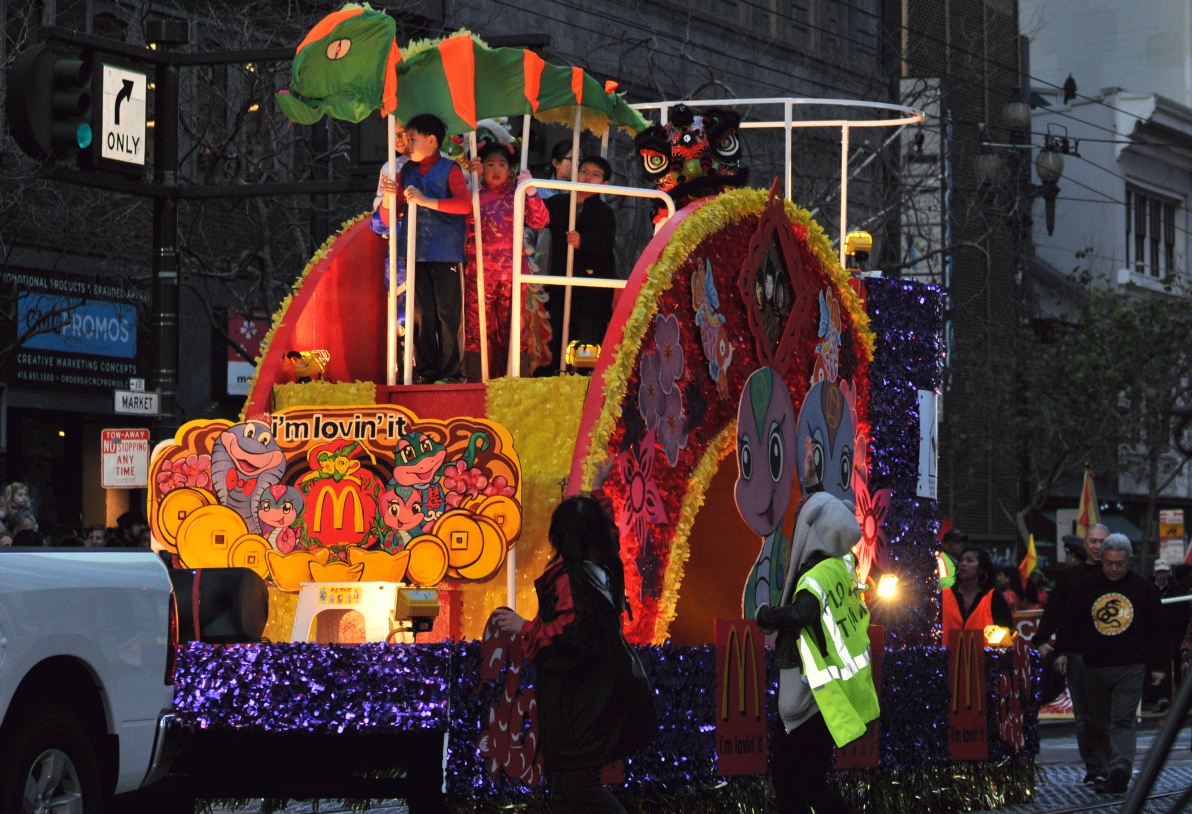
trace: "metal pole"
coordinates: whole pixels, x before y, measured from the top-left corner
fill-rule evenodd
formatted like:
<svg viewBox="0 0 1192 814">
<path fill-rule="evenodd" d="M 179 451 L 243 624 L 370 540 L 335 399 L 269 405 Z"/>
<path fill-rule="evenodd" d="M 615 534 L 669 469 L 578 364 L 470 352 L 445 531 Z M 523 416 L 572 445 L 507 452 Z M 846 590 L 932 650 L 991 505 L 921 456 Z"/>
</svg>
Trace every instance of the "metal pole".
<svg viewBox="0 0 1192 814">
<path fill-rule="evenodd" d="M 415 339 L 415 304 L 417 205 L 410 201 L 408 207 L 406 228 L 407 234 L 406 259 L 406 340 L 404 344 L 403 375 L 404 384 L 413 385 L 413 347 Z"/>
<path fill-rule="evenodd" d="M 841 165 L 840 198 L 839 251 L 839 261 L 842 268 L 846 266 L 847 207 L 848 201 L 848 170 L 850 125 L 846 123 L 841 125 Z"/>
<path fill-rule="evenodd" d="M 1166 726 L 1162 727 L 1157 734 L 1147 755 L 1139 775 L 1130 786 L 1125 801 L 1120 810 L 1120 814 L 1140 814 L 1148 796 L 1165 762 L 1192 704 L 1192 680 L 1185 680 L 1179 690 L 1168 713 Z M 1144 681 L 1149 680 L 1149 671 L 1145 672 Z"/>
<path fill-rule="evenodd" d="M 473 179 L 472 204 L 474 223 L 474 236 L 476 260 L 478 308 L 478 323 L 480 355 L 481 380 L 486 382 L 489 378 L 489 369 L 485 289 L 481 230 L 482 232 L 479 194 L 482 175 L 477 174 Z M 469 135 L 470 156 L 474 161 L 478 156 L 476 131 L 472 131 Z"/>
<path fill-rule="evenodd" d="M 516 543 L 508 551 L 506 556 L 507 580 L 507 605 L 511 610 L 516 611 L 517 607 L 516 584 L 517 556 Z"/>
<path fill-rule="evenodd" d="M 523 119 L 522 133 L 521 156 L 519 170 L 528 170 L 531 122 L 531 114 L 524 114 Z"/>
<path fill-rule="evenodd" d="M 389 258 L 388 271 L 387 324 L 387 385 L 392 386 L 397 385 L 397 330 L 398 316 L 397 269 L 398 213 L 396 193 L 388 193 L 387 199 L 390 222 L 389 228 L 388 253 Z M 389 179 L 392 183 L 396 179 L 395 126 L 395 117 L 391 113 L 387 118 L 387 127 Z M 407 345 L 411 344 L 409 338 L 412 324 L 407 320 Z M 411 297 L 411 293 L 407 291 L 407 302 Z"/>
<path fill-rule="evenodd" d="M 155 182 L 168 193 L 154 199 L 153 309 L 156 332 L 156 343 L 154 384 L 160 395 L 160 417 L 156 428 L 157 440 L 172 439 L 178 424 L 176 411 L 179 359 L 179 275 L 177 199 L 173 194 L 177 187 L 178 155 L 178 68 L 172 65 L 158 64 L 155 70 L 155 89 L 154 166 Z"/>
<path fill-rule="evenodd" d="M 611 123 L 602 136 L 601 143 L 601 157 L 607 159 L 609 146 L 610 133 L 612 128 Z"/>
<path fill-rule="evenodd" d="M 514 230 L 514 257 L 515 281 L 512 290 L 511 314 L 516 312 L 520 323 L 522 299 L 520 287 L 516 281 L 522 267 L 524 251 L 525 232 L 523 211 L 522 225 Z M 511 338 L 508 348 L 507 375 L 520 377 L 520 329 L 512 335 L 519 338 L 516 342 Z M 525 114 L 523 117 L 520 170 L 529 170 L 529 152 L 532 114 Z"/>
<path fill-rule="evenodd" d="M 571 311 L 572 295 L 571 286 L 565 289 L 564 299 L 563 322 L 561 330 L 559 369 L 565 373 L 566 367 L 565 355 L 569 340 L 569 324 Z M 580 141 L 582 106 L 577 104 L 573 128 L 571 182 L 577 183 L 580 157 L 579 151 Z M 577 216 L 577 191 L 573 188 L 570 193 L 569 221 L 568 232 L 575 231 Z M 573 277 L 575 248 L 568 243 L 567 249 L 566 274 L 568 278 Z"/>
<path fill-rule="evenodd" d="M 787 99 L 784 103 L 784 121 L 785 143 L 784 147 L 785 165 L 785 196 L 787 200 L 792 200 L 793 177 L 792 172 L 792 131 L 793 103 Z"/>
</svg>

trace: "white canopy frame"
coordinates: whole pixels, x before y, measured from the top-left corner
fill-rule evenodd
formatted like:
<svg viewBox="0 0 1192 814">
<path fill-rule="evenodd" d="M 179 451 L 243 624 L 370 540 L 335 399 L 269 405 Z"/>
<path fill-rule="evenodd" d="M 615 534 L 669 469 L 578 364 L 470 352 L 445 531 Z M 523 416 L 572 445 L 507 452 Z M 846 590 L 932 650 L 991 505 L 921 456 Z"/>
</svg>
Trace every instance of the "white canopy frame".
<svg viewBox="0 0 1192 814">
<path fill-rule="evenodd" d="M 895 104 L 858 100 L 793 97 L 766 98 L 689 100 L 667 101 L 635 104 L 630 106 L 640 111 L 659 111 L 660 123 L 664 125 L 668 122 L 670 109 L 680 104 L 696 108 L 754 106 L 781 106 L 783 119 L 779 120 L 743 121 L 739 129 L 785 129 L 784 192 L 786 199 L 791 200 L 793 184 L 792 153 L 792 134 L 794 129 L 839 127 L 841 131 L 839 255 L 841 265 L 845 266 L 845 239 L 847 235 L 848 175 L 850 130 L 856 128 L 901 127 L 922 122 L 926 115 L 912 107 Z M 867 110 L 895 114 L 895 118 L 873 119 L 849 119 L 845 118 L 794 120 L 794 108 L 808 106 L 840 107 L 860 111 Z"/>
</svg>

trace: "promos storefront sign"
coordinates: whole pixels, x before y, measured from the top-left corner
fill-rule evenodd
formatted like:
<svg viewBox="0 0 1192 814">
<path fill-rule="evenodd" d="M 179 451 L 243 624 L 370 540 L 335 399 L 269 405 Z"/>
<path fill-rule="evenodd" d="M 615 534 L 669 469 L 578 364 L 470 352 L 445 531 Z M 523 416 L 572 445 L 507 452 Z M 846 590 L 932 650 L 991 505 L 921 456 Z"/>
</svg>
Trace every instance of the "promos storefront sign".
<svg viewBox="0 0 1192 814">
<path fill-rule="evenodd" d="M 0 274 L 0 295 L 9 301 L 9 311 L 17 318 L 3 326 L 9 342 L 17 347 L 8 362 L 7 379 L 15 384 L 40 388 L 63 388 L 78 392 L 105 392 L 128 387 L 129 378 L 143 377 L 148 367 L 139 333 L 139 318 L 149 303 L 148 293 L 105 279 L 49 274 L 38 271 L 17 271 Z"/>
</svg>

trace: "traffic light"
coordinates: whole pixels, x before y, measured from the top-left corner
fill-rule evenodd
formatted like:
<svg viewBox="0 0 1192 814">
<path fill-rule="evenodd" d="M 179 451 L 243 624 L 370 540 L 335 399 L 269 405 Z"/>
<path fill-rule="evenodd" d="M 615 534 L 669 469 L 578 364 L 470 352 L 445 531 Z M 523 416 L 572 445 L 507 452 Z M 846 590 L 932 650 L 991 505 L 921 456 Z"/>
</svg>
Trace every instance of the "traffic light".
<svg viewBox="0 0 1192 814">
<path fill-rule="evenodd" d="M 32 158 L 39 160 L 71 158 L 91 145 L 93 136 L 91 123 L 92 103 L 91 83 L 92 63 L 90 55 L 55 44 L 42 43 L 29 49 L 17 58 L 10 69 L 7 84 L 7 108 L 10 132 L 23 151 Z"/>
</svg>

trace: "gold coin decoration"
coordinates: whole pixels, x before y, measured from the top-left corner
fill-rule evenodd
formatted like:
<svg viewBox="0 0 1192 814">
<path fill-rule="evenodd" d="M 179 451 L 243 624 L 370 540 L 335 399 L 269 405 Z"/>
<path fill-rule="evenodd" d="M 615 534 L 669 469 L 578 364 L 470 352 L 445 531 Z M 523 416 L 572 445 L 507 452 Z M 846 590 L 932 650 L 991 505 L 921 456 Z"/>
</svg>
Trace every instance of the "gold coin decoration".
<svg viewBox="0 0 1192 814">
<path fill-rule="evenodd" d="M 501 530 L 506 541 L 513 542 L 519 538 L 522 530 L 522 508 L 514 498 L 501 495 L 495 495 L 486 499 L 480 506 L 478 510 L 479 514 L 492 519 Z"/>
<path fill-rule="evenodd" d="M 483 534 L 474 514 L 465 510 L 452 510 L 441 516 L 436 522 L 433 528 L 433 535 L 441 540 L 446 546 L 448 554 L 448 564 L 455 569 L 474 563 L 481 555 L 484 543 Z"/>
<path fill-rule="evenodd" d="M 195 509 L 187 514 L 178 529 L 177 538 L 178 554 L 187 568 L 219 568 L 228 567 L 231 550 L 234 543 L 249 532 L 244 519 L 232 509 L 217 505 L 206 505 Z"/>
<path fill-rule="evenodd" d="M 446 544 L 437 537 L 430 535 L 423 535 L 413 539 L 407 548 L 410 556 L 407 571 L 408 580 L 414 584 L 428 586 L 438 584 L 446 574 L 449 563 L 449 556 Z"/>
<path fill-rule="evenodd" d="M 188 515 L 196 509 L 216 503 L 215 496 L 205 490 L 188 487 L 180 487 L 166 494 L 162 499 L 158 512 L 158 529 L 165 543 L 172 547 L 176 546 L 179 528 Z"/>
<path fill-rule="evenodd" d="M 494 520 L 484 515 L 478 515 L 475 519 L 483 538 L 482 552 L 475 562 L 459 569 L 460 576 L 466 579 L 475 580 L 490 576 L 499 568 L 504 559 L 506 550 L 506 541 L 503 533 Z"/>
<path fill-rule="evenodd" d="M 400 582 L 404 580 L 410 558 L 410 550 L 405 550 L 391 554 L 382 550 L 370 550 L 358 547 L 349 547 L 348 552 L 349 561 L 352 565 L 363 564 L 364 570 L 361 581 L 370 582 L 374 581 L 393 582 Z"/>
<path fill-rule="evenodd" d="M 263 578 L 267 578 L 269 574 L 269 568 L 266 559 L 266 554 L 271 548 L 266 538 L 258 534 L 249 533 L 241 537 L 234 543 L 229 556 L 229 566 L 249 568 Z"/>
</svg>

